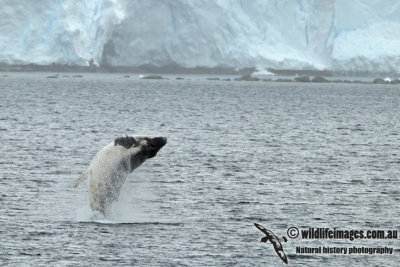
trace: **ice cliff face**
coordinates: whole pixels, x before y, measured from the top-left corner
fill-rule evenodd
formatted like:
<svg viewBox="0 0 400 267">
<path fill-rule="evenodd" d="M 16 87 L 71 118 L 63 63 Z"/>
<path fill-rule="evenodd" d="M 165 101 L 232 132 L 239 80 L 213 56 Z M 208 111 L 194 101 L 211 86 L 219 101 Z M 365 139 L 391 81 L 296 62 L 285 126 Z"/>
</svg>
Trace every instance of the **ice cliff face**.
<svg viewBox="0 0 400 267">
<path fill-rule="evenodd" d="M 359 69 L 373 71 L 391 71 L 400 72 L 400 1 L 396 0 L 337 0 L 336 5 L 336 26 L 331 68 L 338 69 L 355 70 Z"/>
<path fill-rule="evenodd" d="M 287 1 L 237 1 L 233 0 L 219 1 L 200 0 L 192 1 L 181 0 L 169 1 L 149 0 L 145 1 L 127 1 L 127 10 L 132 10 L 112 37 L 115 56 L 106 61 L 112 65 L 169 64 L 178 64 L 186 67 L 205 66 L 215 67 L 219 65 L 236 67 L 262 65 L 272 66 L 280 64 L 285 67 L 301 67 L 309 65 L 325 66 L 329 61 L 332 49 L 334 18 L 334 5 L 329 1 L 301 1 L 297 3 L 291 0 Z"/>
<path fill-rule="evenodd" d="M 76 1 L 72 0 L 56 1 L 3 0 L 0 18 L 0 62 L 11 64 L 50 64 L 54 62 L 79 65 L 85 65 L 90 58 L 99 64 L 118 66 L 135 66 L 146 65 L 163 66 L 172 64 L 187 67 L 205 66 L 244 67 L 306 68 L 383 71 L 400 71 L 400 0 L 354 0 L 350 1 L 342 0 L 202 0 L 98 0 Z"/>
<path fill-rule="evenodd" d="M 111 0 L 74 1 L 70 0 L 65 1 L 45 0 L 38 1 L 16 0 L 0 0 L 0 62 L 11 64 L 25 64 L 30 63 L 43 64 L 60 63 L 80 65 L 88 64 L 87 60 L 93 59 L 100 60 L 104 44 L 110 37 L 115 26 L 121 23 L 124 18 L 124 10 L 119 2 Z"/>
</svg>

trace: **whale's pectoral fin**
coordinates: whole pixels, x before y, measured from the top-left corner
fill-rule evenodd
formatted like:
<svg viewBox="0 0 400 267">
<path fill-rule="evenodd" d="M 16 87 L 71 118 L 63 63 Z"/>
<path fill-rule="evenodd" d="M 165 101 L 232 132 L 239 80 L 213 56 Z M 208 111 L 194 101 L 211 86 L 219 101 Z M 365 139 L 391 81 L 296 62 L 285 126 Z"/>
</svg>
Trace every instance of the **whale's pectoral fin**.
<svg viewBox="0 0 400 267">
<path fill-rule="evenodd" d="M 288 241 L 286 237 L 284 236 L 280 239 L 278 240 L 281 242 L 287 242 Z"/>
<path fill-rule="evenodd" d="M 89 173 L 89 169 L 85 170 L 77 180 L 76 179 L 73 185 L 74 189 L 75 188 L 83 181 L 87 178 L 88 178 Z"/>
</svg>

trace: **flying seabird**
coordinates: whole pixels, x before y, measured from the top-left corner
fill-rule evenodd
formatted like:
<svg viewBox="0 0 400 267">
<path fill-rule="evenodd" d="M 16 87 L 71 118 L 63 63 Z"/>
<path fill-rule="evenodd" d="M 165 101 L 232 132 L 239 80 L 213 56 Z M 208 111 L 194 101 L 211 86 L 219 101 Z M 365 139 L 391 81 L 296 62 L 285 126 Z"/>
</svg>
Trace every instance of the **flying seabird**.
<svg viewBox="0 0 400 267">
<path fill-rule="evenodd" d="M 282 241 L 287 242 L 286 236 L 285 238 L 283 235 L 282 239 L 280 239 L 271 231 L 267 229 L 261 225 L 256 223 L 254 223 L 255 226 L 266 235 L 259 241 L 266 243 L 268 240 L 273 245 L 276 252 L 281 259 L 281 260 L 287 264 L 288 264 L 288 260 L 283 250 L 283 247 L 281 243 Z"/>
</svg>

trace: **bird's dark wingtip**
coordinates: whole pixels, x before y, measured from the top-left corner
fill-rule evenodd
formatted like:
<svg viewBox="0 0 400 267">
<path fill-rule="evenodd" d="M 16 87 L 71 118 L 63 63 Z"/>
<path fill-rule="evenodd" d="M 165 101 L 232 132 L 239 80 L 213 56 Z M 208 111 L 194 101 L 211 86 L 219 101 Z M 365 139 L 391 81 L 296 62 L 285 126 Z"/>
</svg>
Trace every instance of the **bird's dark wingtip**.
<svg viewBox="0 0 400 267">
<path fill-rule="evenodd" d="M 277 251 L 276 251 L 279 257 L 284 263 L 288 264 L 288 260 L 286 255 L 283 251 L 283 250 L 279 252 Z"/>
<path fill-rule="evenodd" d="M 254 223 L 255 227 L 264 233 L 267 234 L 267 229 L 265 227 L 260 224 L 256 223 Z"/>
</svg>

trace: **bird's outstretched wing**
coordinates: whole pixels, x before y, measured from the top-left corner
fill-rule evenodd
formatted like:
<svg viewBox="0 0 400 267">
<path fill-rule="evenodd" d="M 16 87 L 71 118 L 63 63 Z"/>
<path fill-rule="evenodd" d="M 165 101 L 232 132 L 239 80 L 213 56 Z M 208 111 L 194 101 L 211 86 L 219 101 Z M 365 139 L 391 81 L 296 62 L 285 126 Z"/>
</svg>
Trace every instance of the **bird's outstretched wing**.
<svg viewBox="0 0 400 267">
<path fill-rule="evenodd" d="M 266 228 L 261 225 L 257 223 L 254 223 L 255 226 L 261 231 L 267 235 L 268 234 L 270 234 L 266 231 L 268 231 Z"/>
<path fill-rule="evenodd" d="M 281 260 L 287 264 L 288 264 L 288 260 L 286 255 L 283 250 L 282 245 L 281 244 L 279 248 L 278 246 L 274 244 L 274 248 L 276 252 L 281 259 Z"/>
</svg>

